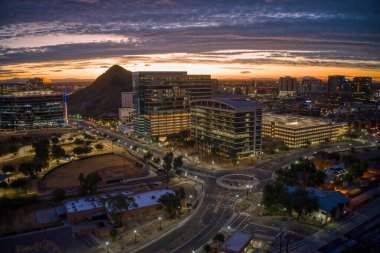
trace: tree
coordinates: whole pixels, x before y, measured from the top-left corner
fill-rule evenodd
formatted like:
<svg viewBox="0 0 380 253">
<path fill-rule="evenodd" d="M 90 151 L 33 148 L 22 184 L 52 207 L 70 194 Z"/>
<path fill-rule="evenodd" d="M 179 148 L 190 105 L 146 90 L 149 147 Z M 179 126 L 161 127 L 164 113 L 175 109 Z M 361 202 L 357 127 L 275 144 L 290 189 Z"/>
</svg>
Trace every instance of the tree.
<svg viewBox="0 0 380 253">
<path fill-rule="evenodd" d="M 289 199 L 289 195 L 285 186 L 285 185 L 280 182 L 275 182 L 273 183 L 268 183 L 264 186 L 263 193 L 262 202 L 261 202 L 268 211 L 272 212 L 276 212 L 285 208 L 289 209 L 290 207 Z"/>
<path fill-rule="evenodd" d="M 66 194 L 66 191 L 64 189 L 60 188 L 57 188 L 52 191 L 52 195 L 53 195 L 55 200 L 58 201 L 59 201 L 63 200 Z"/>
<path fill-rule="evenodd" d="M 49 140 L 45 138 L 46 139 L 41 139 L 34 143 L 33 142 L 33 146 L 35 153 L 34 160 L 42 164 L 42 167 L 45 168 L 47 167 L 49 163 L 50 148 L 50 142 Z"/>
<path fill-rule="evenodd" d="M 174 217 L 178 214 L 179 214 L 181 209 L 180 200 L 175 194 L 171 193 L 167 193 L 164 195 L 162 195 L 158 201 L 160 203 L 165 207 L 165 210 L 169 217 Z"/>
<path fill-rule="evenodd" d="M 229 154 L 229 158 L 233 165 L 236 165 L 238 161 L 237 152 L 235 150 L 231 150 Z"/>
<path fill-rule="evenodd" d="M 221 233 L 216 234 L 213 238 L 213 242 L 217 243 L 218 245 L 218 246 L 224 242 L 225 240 L 225 236 Z"/>
<path fill-rule="evenodd" d="M 155 157 L 153 161 L 155 162 L 153 163 L 160 164 L 161 159 L 159 157 L 156 157 L 156 159 Z"/>
<path fill-rule="evenodd" d="M 59 143 L 59 139 L 57 137 L 53 137 L 51 138 L 51 142 L 53 145 L 57 145 Z"/>
<path fill-rule="evenodd" d="M 310 186 L 314 184 L 310 181 L 310 177 L 312 177 L 316 172 L 316 168 L 312 161 L 311 161 L 307 159 L 300 158 L 291 164 L 289 168 L 281 169 L 276 171 L 277 180 L 276 178 L 276 180 L 286 185 L 295 185 Z"/>
<path fill-rule="evenodd" d="M 19 146 L 15 145 L 11 145 L 8 150 L 9 153 L 12 153 L 17 154 L 17 153 L 19 150 Z"/>
<path fill-rule="evenodd" d="M 112 242 L 115 242 L 117 238 L 118 234 L 118 231 L 114 228 L 112 229 L 111 229 L 109 233 L 110 233 L 110 235 Z"/>
<path fill-rule="evenodd" d="M 137 205 L 134 198 L 130 197 L 127 197 L 121 193 L 117 193 L 119 194 L 112 195 L 108 195 L 104 198 L 102 200 L 105 204 L 107 208 L 108 209 L 113 221 L 118 225 L 122 225 L 122 217 L 123 213 L 124 213 L 130 209 L 133 208 L 137 207 Z"/>
<path fill-rule="evenodd" d="M 203 248 L 204 252 L 208 253 L 212 251 L 212 249 L 210 245 L 211 244 L 205 244 Z"/>
<path fill-rule="evenodd" d="M 38 172 L 39 173 L 41 171 L 43 166 L 42 163 L 36 161 L 33 161 L 29 162 L 25 162 L 21 163 L 19 167 L 19 171 L 23 173 L 25 175 L 30 176 L 30 178 L 34 178 Z"/>
<path fill-rule="evenodd" d="M 176 196 L 180 199 L 185 199 L 186 195 L 186 193 L 184 187 L 181 186 L 176 192 Z"/>
<path fill-rule="evenodd" d="M 346 179 L 346 181 L 350 182 L 359 178 L 368 170 L 368 164 L 366 161 L 362 161 L 355 156 L 353 155 L 347 155 L 343 157 L 343 161 L 345 165 L 345 166 L 348 170 L 348 172 L 345 179 Z"/>
<path fill-rule="evenodd" d="M 78 194 L 82 196 L 85 195 L 90 195 L 96 193 L 98 185 L 101 181 L 101 179 L 98 174 L 97 172 L 92 172 L 94 173 L 91 173 L 86 176 L 85 177 L 83 173 L 82 172 L 79 176 L 78 180 L 80 181 L 80 185 L 78 190 Z"/>
<path fill-rule="evenodd" d="M 74 144 L 79 145 L 83 145 L 84 144 L 84 140 L 82 139 L 77 138 L 74 140 Z"/>
<path fill-rule="evenodd" d="M 51 149 L 51 154 L 52 158 L 57 160 L 57 161 L 65 155 L 65 151 L 61 146 L 57 145 L 53 145 Z"/>
<path fill-rule="evenodd" d="M 171 152 L 165 155 L 163 159 L 164 163 L 163 167 L 166 173 L 167 178 L 167 182 L 169 182 L 170 178 L 170 176 L 172 168 L 173 157 L 173 153 Z"/>
<path fill-rule="evenodd" d="M 297 214 L 297 220 L 299 220 L 300 216 L 304 213 L 310 213 L 314 211 L 318 210 L 319 207 L 317 199 L 314 197 L 309 196 L 307 191 L 303 189 L 299 188 L 298 188 L 292 193 L 290 194 L 291 198 L 290 199 L 292 208 Z"/>
<path fill-rule="evenodd" d="M 151 158 L 152 160 L 153 154 L 149 151 L 148 151 L 144 154 L 143 158 L 144 162 L 146 162 L 150 160 Z"/>
<path fill-rule="evenodd" d="M 183 160 L 182 162 L 183 157 L 181 156 L 176 157 L 173 161 L 173 167 L 177 174 L 180 174 L 181 170 L 180 169 L 183 165 Z"/>
<path fill-rule="evenodd" d="M 95 148 L 99 150 L 102 150 L 104 148 L 103 144 L 99 143 L 95 145 Z"/>
<path fill-rule="evenodd" d="M 316 172 L 309 177 L 308 181 L 310 186 L 322 186 L 325 182 L 325 180 L 327 176 L 324 172 L 323 170 L 317 170 Z"/>
<path fill-rule="evenodd" d="M 91 152 L 92 152 L 92 147 L 86 146 L 82 146 L 84 147 L 77 147 L 73 148 L 73 153 L 77 155 L 86 154 L 87 154 Z"/>
<path fill-rule="evenodd" d="M 5 164 L 2 168 L 3 173 L 7 174 L 8 173 L 12 173 L 16 171 L 16 169 L 14 165 L 10 164 Z"/>
</svg>

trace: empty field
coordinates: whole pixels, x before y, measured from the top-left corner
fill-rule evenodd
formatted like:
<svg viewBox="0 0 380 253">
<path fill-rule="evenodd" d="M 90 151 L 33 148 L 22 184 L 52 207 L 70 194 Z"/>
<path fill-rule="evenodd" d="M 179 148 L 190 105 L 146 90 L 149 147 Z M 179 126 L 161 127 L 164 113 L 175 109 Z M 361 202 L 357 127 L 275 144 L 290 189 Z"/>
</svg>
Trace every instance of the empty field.
<svg viewBox="0 0 380 253">
<path fill-rule="evenodd" d="M 44 178 L 43 183 L 45 189 L 62 188 L 75 188 L 79 186 L 79 176 L 82 172 L 85 175 L 96 171 L 102 179 L 103 183 L 113 179 L 142 177 L 148 174 L 146 171 L 135 167 L 135 160 L 132 158 L 126 158 L 116 155 L 106 155 L 102 156 L 99 156 L 77 161 L 74 161 L 63 166 L 55 169 Z"/>
</svg>

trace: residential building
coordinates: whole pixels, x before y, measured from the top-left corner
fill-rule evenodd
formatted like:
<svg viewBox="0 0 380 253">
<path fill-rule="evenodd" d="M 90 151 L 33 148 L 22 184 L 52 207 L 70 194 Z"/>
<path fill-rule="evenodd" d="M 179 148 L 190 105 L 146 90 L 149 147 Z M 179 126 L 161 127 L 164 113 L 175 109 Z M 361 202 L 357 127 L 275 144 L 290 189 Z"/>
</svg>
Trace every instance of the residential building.
<svg viewBox="0 0 380 253">
<path fill-rule="evenodd" d="M 232 154 L 236 154 L 238 158 L 255 156 L 261 154 L 262 140 L 261 128 L 262 126 L 262 106 L 245 99 L 223 98 L 214 97 L 210 99 L 197 100 L 191 104 L 191 136 L 199 146 L 210 151 L 216 148 L 219 153 L 225 156 L 229 156 Z"/>
<path fill-rule="evenodd" d="M 133 74 L 134 100 L 134 105 L 135 109 L 134 116 L 134 131 L 137 136 L 142 137 L 156 141 L 160 140 L 164 141 L 168 135 L 179 133 L 190 129 L 190 103 L 195 100 L 210 98 L 212 92 L 218 82 L 209 75 L 188 75 L 187 72 L 138 72 Z"/>
<path fill-rule="evenodd" d="M 308 214 L 303 214 L 302 218 L 316 224 L 325 224 L 331 222 L 331 221 L 340 219 L 343 215 L 347 213 L 349 205 L 349 199 L 344 196 L 341 192 L 324 190 L 312 187 L 308 187 L 306 190 L 309 196 L 316 198 L 318 202 L 319 208 L 318 210 Z M 288 192 L 291 193 L 297 190 L 297 187 L 288 187 Z"/>
<path fill-rule="evenodd" d="M 325 119 L 295 115 L 281 114 L 272 114 L 268 113 L 263 115 L 263 135 L 266 136 L 278 139 L 283 140 L 289 148 L 295 148 L 307 145 L 316 144 L 327 141 L 332 141 L 337 139 L 337 137 L 346 132 L 349 129 L 347 123 L 335 123 Z"/>
<path fill-rule="evenodd" d="M 62 94 L 56 94 L 50 91 L 27 91 L 23 92 L 13 92 L 0 95 L 0 129 L 29 129 L 33 128 L 56 127 L 64 125 L 65 110 L 64 97 Z"/>
<path fill-rule="evenodd" d="M 298 84 L 297 79 L 289 76 L 284 76 L 286 77 L 280 77 L 279 80 L 279 95 L 280 97 L 287 96 L 295 96 L 296 94 Z"/>
</svg>

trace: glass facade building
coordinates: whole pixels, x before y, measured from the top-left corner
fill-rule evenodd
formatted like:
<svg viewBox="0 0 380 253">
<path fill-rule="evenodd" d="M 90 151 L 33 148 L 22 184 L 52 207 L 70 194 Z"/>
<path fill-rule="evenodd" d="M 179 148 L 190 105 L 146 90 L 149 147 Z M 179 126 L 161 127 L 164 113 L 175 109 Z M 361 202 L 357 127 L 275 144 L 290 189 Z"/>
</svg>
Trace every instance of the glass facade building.
<svg viewBox="0 0 380 253">
<path fill-rule="evenodd" d="M 228 157 L 233 153 L 239 158 L 256 156 L 261 154 L 262 142 L 262 106 L 244 99 L 220 98 L 213 98 L 211 99 L 199 100 L 192 103 L 191 114 L 191 135 L 197 144 L 209 150 L 217 148 L 218 153 Z"/>
<path fill-rule="evenodd" d="M 216 79 L 211 79 L 211 75 L 188 75 L 187 72 L 137 72 L 133 74 L 134 102 L 134 131 L 137 136 L 150 139 L 165 137 L 169 135 L 179 133 L 190 129 L 190 105 L 192 101 L 199 99 L 210 98 L 211 94 L 217 83 Z"/>
<path fill-rule="evenodd" d="M 50 127 L 57 127 L 63 125 L 64 121 L 64 95 L 58 95 L 48 91 L 29 91 L 27 92 L 16 92 L 0 95 L 0 125 L 1 129 L 28 129 Z"/>
</svg>

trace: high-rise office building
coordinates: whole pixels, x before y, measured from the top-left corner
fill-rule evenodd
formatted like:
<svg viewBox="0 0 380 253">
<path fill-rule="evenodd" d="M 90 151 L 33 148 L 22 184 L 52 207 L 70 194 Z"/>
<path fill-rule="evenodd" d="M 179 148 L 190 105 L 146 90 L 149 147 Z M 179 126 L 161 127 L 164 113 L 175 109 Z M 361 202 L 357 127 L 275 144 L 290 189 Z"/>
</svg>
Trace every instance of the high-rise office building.
<svg viewBox="0 0 380 253">
<path fill-rule="evenodd" d="M 328 91 L 329 93 L 333 93 L 345 91 L 348 91 L 349 87 L 348 86 L 348 80 L 344 77 L 346 76 L 338 75 L 334 75 L 332 76 L 328 76 Z"/>
<path fill-rule="evenodd" d="M 56 127 L 64 124 L 64 96 L 61 94 L 57 95 L 49 91 L 29 91 L 27 92 L 16 92 L 0 95 L 0 125 L 1 129 L 29 129 L 33 128 Z"/>
<path fill-rule="evenodd" d="M 372 77 L 354 77 L 351 83 L 351 90 L 354 92 L 358 93 L 362 93 L 369 94 L 371 89 L 372 83 Z"/>
<path fill-rule="evenodd" d="M 162 141 L 169 135 L 179 133 L 190 129 L 190 103 L 195 100 L 210 98 L 213 90 L 217 83 L 216 79 L 211 79 L 211 75 L 188 75 L 187 72 L 137 72 L 133 74 L 134 100 L 134 131 L 138 136 L 150 139 L 156 140 L 161 137 Z"/>
<path fill-rule="evenodd" d="M 300 95 L 307 95 L 320 93 L 327 92 L 327 85 L 325 89 L 325 87 L 323 84 L 321 79 L 313 78 L 314 77 L 310 77 L 306 78 L 303 78 L 301 82 L 298 87 L 297 92 Z"/>
<path fill-rule="evenodd" d="M 284 76 L 286 77 L 280 77 L 279 80 L 279 96 L 292 96 L 296 95 L 297 87 L 298 86 L 297 79 L 289 76 Z"/>
<path fill-rule="evenodd" d="M 262 140 L 261 130 L 262 124 L 262 106 L 245 99 L 219 98 L 215 98 L 199 100 L 192 103 L 191 112 L 191 136 L 200 147 L 209 152 L 215 148 L 218 153 L 228 157 L 233 153 L 239 158 L 254 156 L 261 154 Z"/>
</svg>

